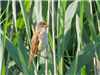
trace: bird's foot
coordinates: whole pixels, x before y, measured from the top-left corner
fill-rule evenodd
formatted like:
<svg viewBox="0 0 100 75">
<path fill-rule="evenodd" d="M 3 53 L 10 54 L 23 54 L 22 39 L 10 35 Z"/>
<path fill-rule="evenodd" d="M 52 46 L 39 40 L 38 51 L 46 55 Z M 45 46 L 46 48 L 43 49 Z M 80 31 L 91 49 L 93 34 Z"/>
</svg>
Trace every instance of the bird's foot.
<svg viewBox="0 0 100 75">
<path fill-rule="evenodd" d="M 49 59 L 49 57 L 47 56 L 44 58 Z"/>
</svg>

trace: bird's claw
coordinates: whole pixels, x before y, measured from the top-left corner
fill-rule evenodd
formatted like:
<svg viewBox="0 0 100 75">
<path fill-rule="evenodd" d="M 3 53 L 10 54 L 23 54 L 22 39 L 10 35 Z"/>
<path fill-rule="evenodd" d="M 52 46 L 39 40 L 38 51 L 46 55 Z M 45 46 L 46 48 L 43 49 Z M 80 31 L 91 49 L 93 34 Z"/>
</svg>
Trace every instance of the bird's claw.
<svg viewBox="0 0 100 75">
<path fill-rule="evenodd" d="M 47 55 L 46 58 L 47 59 L 49 59 Z"/>
</svg>

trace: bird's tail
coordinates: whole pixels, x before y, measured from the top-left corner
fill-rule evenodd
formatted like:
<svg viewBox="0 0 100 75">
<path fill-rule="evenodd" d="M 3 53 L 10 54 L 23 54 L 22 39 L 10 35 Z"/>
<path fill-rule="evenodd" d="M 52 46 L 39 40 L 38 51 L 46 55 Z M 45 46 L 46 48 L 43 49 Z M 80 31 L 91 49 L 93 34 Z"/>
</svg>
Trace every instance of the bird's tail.
<svg viewBox="0 0 100 75">
<path fill-rule="evenodd" d="M 35 54 L 30 53 L 30 57 L 28 65 L 28 70 L 32 59 L 34 58 Z"/>
</svg>

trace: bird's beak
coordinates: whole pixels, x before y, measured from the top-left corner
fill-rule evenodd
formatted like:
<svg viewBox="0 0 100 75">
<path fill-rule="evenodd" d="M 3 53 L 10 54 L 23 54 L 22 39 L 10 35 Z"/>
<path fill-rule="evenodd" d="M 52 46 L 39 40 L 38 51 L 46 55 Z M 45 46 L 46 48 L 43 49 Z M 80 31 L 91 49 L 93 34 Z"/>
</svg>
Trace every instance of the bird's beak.
<svg viewBox="0 0 100 75">
<path fill-rule="evenodd" d="M 46 27 L 51 27 L 51 25 L 46 25 L 43 27 L 48 28 Z"/>
</svg>

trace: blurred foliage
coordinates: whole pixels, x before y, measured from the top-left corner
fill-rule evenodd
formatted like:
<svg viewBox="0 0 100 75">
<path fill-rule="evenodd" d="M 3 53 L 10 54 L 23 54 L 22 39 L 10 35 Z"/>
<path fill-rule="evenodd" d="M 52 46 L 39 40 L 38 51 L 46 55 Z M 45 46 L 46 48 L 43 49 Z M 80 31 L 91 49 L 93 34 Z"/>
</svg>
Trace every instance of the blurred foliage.
<svg viewBox="0 0 100 75">
<path fill-rule="evenodd" d="M 66 74 L 73 75 L 71 74 L 78 75 L 92 75 L 94 74 L 94 70 L 93 59 L 95 56 L 95 51 L 96 51 L 99 58 L 98 58 L 100 61 L 100 1 L 91 1 L 93 2 L 87 1 L 55 1 L 54 13 L 55 31 L 56 52 L 57 74 L 60 75 L 68 75 Z M 0 60 L 1 58 L 0 65 L 0 75 L 5 75 L 7 70 L 9 71 L 7 75 L 24 75 L 22 74 L 31 75 L 38 75 L 45 74 L 45 62 L 47 60 L 39 56 L 35 56 L 33 60 L 29 69 L 28 70 L 29 53 L 31 46 L 31 40 L 32 36 L 34 33 L 36 24 L 41 21 L 47 22 L 47 21 L 48 1 L 22 1 L 18 0 L 20 1 L 8 1 L 1 1 L 1 13 L 0 17 L 1 21 L 0 23 L 1 27 L 0 30 L 1 38 L 0 36 L 1 41 L 0 46 Z M 49 48 L 48 73 L 50 75 L 54 75 L 53 53 L 53 46 L 52 41 L 53 43 L 52 36 L 52 30 L 53 29 L 49 28 Z M 52 1 L 50 1 L 50 24 L 52 24 Z M 46 52 L 44 49 L 44 51 L 39 54 L 46 56 Z M 8 52 L 10 55 L 9 63 L 7 63 L 8 58 Z M 98 68 L 96 72 L 98 75 Z M 91 8 L 92 10 L 92 15 L 91 12 Z M 13 28 L 13 32 L 11 32 L 12 30 Z M 12 36 L 12 40 L 10 39 Z M 92 6 L 89 5 L 92 4 Z"/>
</svg>

